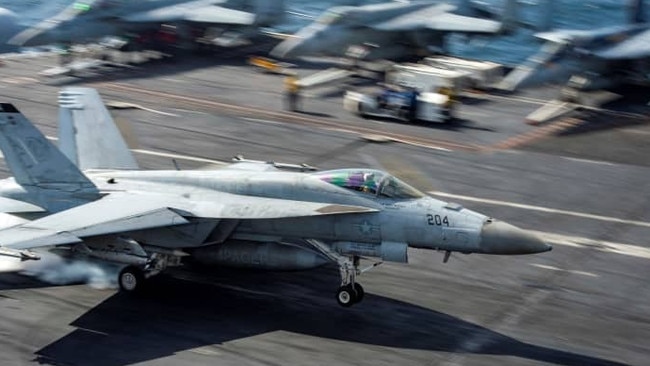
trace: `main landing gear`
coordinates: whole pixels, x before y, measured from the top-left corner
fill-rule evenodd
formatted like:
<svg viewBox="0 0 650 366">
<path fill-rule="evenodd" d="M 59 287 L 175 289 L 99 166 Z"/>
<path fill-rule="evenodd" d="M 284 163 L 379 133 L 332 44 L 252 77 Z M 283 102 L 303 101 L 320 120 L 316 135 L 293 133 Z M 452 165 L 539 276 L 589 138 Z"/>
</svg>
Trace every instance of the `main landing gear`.
<svg viewBox="0 0 650 366">
<path fill-rule="evenodd" d="M 138 267 L 133 265 L 129 265 L 121 270 L 118 276 L 118 283 L 121 291 L 128 293 L 136 293 L 141 292 L 144 286 L 145 278 L 144 271 Z"/>
<path fill-rule="evenodd" d="M 180 258 L 176 256 L 154 253 L 150 258 L 145 265 L 128 265 L 121 270 L 118 276 L 118 283 L 121 291 L 127 293 L 141 293 L 147 284 L 147 280 L 151 277 L 156 275 L 163 271 L 167 267 L 180 265 Z"/>
</svg>

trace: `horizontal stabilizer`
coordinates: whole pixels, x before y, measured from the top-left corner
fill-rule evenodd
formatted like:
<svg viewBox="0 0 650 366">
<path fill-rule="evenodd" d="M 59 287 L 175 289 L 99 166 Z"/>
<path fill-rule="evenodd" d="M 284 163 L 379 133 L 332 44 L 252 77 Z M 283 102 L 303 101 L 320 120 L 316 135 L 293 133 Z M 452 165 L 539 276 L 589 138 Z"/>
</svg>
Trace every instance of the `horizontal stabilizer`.
<svg viewBox="0 0 650 366">
<path fill-rule="evenodd" d="M 133 195 L 114 194 L 102 199 L 57 213 L 14 227 L 0 231 L 0 246 L 18 249 L 25 249 L 75 243 L 81 242 L 84 237 L 104 235 L 151 228 L 177 225 L 189 222 L 176 213 L 166 208 L 157 201 L 145 200 L 137 201 L 137 196 Z"/>
<path fill-rule="evenodd" d="M 446 32 L 469 33 L 499 33 L 502 29 L 502 23 L 497 21 L 461 15 L 451 13 L 456 9 L 453 5 L 445 4 L 438 4 L 418 11 L 395 17 L 386 21 L 370 25 L 371 28 L 384 31 L 412 31 L 419 30 L 424 28 L 437 31 Z"/>
<path fill-rule="evenodd" d="M 45 212 L 45 209 L 36 205 L 26 202 L 4 197 L 0 197 L 0 213 L 28 213 Z"/>
<path fill-rule="evenodd" d="M 194 22 L 211 24 L 236 25 L 251 25 L 255 23 L 255 15 L 251 13 L 246 12 L 213 5 L 209 6 L 197 7 L 190 2 L 187 4 L 175 5 L 144 12 L 137 12 L 121 18 L 124 21 L 137 23 L 142 22 L 152 22 L 159 23 L 182 21 Z"/>
</svg>

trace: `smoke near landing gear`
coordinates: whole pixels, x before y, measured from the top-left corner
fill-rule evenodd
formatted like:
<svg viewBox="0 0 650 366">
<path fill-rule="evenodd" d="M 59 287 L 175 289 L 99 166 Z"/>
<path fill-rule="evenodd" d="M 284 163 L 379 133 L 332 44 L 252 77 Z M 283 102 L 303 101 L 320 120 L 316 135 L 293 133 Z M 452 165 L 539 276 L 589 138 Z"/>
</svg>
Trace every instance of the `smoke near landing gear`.
<svg viewBox="0 0 650 366">
<path fill-rule="evenodd" d="M 68 259 L 52 253 L 46 252 L 38 252 L 42 260 L 34 261 L 22 262 L 18 259 L 5 257 L 0 259 L 0 273 L 13 272 L 32 277 L 44 282 L 55 285 L 86 284 L 93 288 L 100 289 L 110 289 L 117 288 L 117 277 L 120 267 L 106 263 L 77 258 L 73 259 Z"/>
</svg>

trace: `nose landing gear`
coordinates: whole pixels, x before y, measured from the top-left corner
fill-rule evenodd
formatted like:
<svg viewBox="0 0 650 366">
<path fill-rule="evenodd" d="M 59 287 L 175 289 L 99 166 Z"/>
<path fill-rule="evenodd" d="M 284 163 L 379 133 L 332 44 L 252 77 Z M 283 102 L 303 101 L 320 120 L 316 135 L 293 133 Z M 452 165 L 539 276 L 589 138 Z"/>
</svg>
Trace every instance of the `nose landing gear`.
<svg viewBox="0 0 650 366">
<path fill-rule="evenodd" d="M 315 240 L 308 240 L 308 242 L 331 260 L 339 265 L 341 280 L 341 285 L 338 290 L 335 297 L 339 305 L 346 307 L 350 307 L 355 304 L 359 303 L 363 300 L 365 293 L 364 289 L 360 284 L 356 282 L 356 277 L 367 270 L 374 268 L 382 262 L 376 263 L 363 270 L 359 269 L 360 261 L 359 255 L 345 256 L 340 254 L 333 250 L 325 243 Z"/>
<path fill-rule="evenodd" d="M 341 286 L 338 290 L 336 296 L 337 301 L 341 306 L 345 307 L 349 307 L 353 305 L 362 301 L 365 294 L 363 287 L 357 283 Z"/>
</svg>

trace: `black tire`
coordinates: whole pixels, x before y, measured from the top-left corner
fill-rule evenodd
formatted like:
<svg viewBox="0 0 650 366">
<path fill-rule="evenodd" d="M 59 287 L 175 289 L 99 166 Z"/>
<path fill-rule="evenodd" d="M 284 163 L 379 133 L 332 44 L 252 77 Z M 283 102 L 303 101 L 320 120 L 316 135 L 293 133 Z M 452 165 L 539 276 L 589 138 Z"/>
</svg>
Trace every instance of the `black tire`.
<svg viewBox="0 0 650 366">
<path fill-rule="evenodd" d="M 368 118 L 368 116 L 366 112 L 367 108 L 363 103 L 364 102 L 359 102 L 357 109 L 358 114 L 361 118 L 366 119 Z"/>
<path fill-rule="evenodd" d="M 336 296 L 337 301 L 340 306 L 345 307 L 349 307 L 356 303 L 358 297 L 356 292 L 350 284 L 345 286 L 341 286 L 338 290 Z"/>
<path fill-rule="evenodd" d="M 354 285 L 354 289 L 356 293 L 355 303 L 359 303 L 363 300 L 365 293 L 365 292 L 363 288 L 359 283 L 355 283 Z"/>
<path fill-rule="evenodd" d="M 144 287 L 145 278 L 143 272 L 140 268 L 131 265 L 126 267 L 121 270 L 118 276 L 118 281 L 120 290 L 126 293 L 137 293 L 141 292 Z"/>
</svg>

